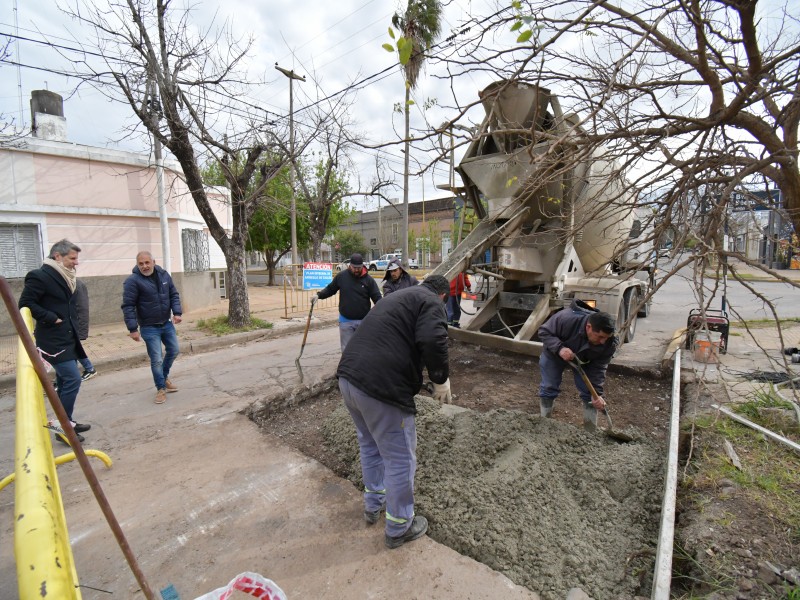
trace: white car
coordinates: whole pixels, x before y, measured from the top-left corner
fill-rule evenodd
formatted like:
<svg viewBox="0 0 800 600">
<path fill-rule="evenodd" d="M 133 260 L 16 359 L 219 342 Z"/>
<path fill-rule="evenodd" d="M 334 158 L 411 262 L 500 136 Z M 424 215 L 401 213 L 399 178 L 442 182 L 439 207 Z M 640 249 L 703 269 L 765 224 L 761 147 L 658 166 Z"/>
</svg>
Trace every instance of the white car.
<svg viewBox="0 0 800 600">
<path fill-rule="evenodd" d="M 386 270 L 389 262 L 394 259 L 397 258 L 402 260 L 402 254 L 394 253 L 390 253 L 381 256 L 380 258 L 369 262 L 367 268 L 371 271 Z M 412 269 L 417 269 L 418 265 L 416 259 L 411 259 L 409 266 Z"/>
</svg>

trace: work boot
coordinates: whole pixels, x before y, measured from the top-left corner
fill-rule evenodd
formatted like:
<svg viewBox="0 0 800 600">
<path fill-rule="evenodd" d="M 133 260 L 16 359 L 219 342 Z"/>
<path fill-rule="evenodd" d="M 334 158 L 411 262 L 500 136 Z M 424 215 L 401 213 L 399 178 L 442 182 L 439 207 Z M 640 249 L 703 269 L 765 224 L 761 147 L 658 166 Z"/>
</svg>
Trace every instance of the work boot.
<svg viewBox="0 0 800 600">
<path fill-rule="evenodd" d="M 369 525 L 375 524 L 379 519 L 381 513 L 383 509 L 379 509 L 374 511 L 369 511 L 365 510 L 364 513 L 365 522 Z"/>
<path fill-rule="evenodd" d="M 415 540 L 421 537 L 427 532 L 428 525 L 427 518 L 420 516 L 414 516 L 411 526 L 404 534 L 398 537 L 391 537 L 385 534 L 385 544 L 387 548 L 392 549 L 398 548 L 407 542 Z"/>
<path fill-rule="evenodd" d="M 157 404 L 161 404 L 165 402 L 166 400 L 166 390 L 164 389 L 159 389 L 157 392 L 154 402 Z"/>
<path fill-rule="evenodd" d="M 177 392 L 179 388 L 168 379 L 165 380 L 166 391 L 171 393 L 173 392 Z"/>
<path fill-rule="evenodd" d="M 553 410 L 554 399 L 550 398 L 540 398 L 540 416 L 544 418 L 551 418 Z"/>
<path fill-rule="evenodd" d="M 585 430 L 591 432 L 596 431 L 597 421 L 597 410 L 590 404 L 584 405 L 583 412 L 583 425 Z"/>
</svg>

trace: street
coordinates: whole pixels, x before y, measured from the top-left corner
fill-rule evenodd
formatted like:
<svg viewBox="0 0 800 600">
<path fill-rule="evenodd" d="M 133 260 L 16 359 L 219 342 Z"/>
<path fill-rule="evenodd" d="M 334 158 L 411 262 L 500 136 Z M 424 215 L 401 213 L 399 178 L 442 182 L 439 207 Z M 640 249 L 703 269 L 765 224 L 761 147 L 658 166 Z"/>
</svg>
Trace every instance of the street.
<svg viewBox="0 0 800 600">
<path fill-rule="evenodd" d="M 427 538 L 398 551 L 384 552 L 382 532 L 362 525 L 360 492 L 322 466 L 263 433 L 241 413 L 254 402 L 281 401 L 302 392 L 294 361 L 300 349 L 301 335 L 294 335 L 237 345 L 202 354 L 180 355 L 174 369 L 174 382 L 181 388 L 162 405 L 155 405 L 149 366 L 105 372 L 83 385 L 76 410 L 79 420 L 93 424 L 84 446 L 107 452 L 115 462 L 111 470 L 94 460 L 94 468 L 143 571 L 154 591 L 173 583 L 183 599 L 193 598 L 224 584 L 241 571 L 255 571 L 277 582 L 291 598 L 319 598 L 334 589 L 351 597 L 508 598 L 536 598 L 535 594 L 510 583 L 505 577 Z M 58 469 L 73 550 L 81 583 L 128 599 L 142 596 L 76 462 L 67 463 Z M 689 310 L 697 305 L 687 279 L 674 276 L 656 295 L 650 317 L 640 320 L 635 341 L 623 347 L 615 362 L 659 363 L 674 331 L 684 326 Z M 310 332 L 301 362 L 306 386 L 318 384 L 333 374 L 340 355 L 338 329 L 334 326 Z M 0 584 L 10 598 L 16 597 L 16 569 L 13 556 L 14 484 L 0 491 L 1 536 L 0 553 Z M 7 389 L 0 398 L 0 471 L 4 476 L 14 471 L 14 394 Z M 781 317 L 797 316 L 798 291 L 785 284 L 760 282 L 751 284 L 767 298 L 776 301 Z M 747 319 L 766 318 L 763 308 L 740 284 L 729 284 L 728 301 Z M 108 598 L 107 592 L 82 589 L 83 599 Z M 67 448 L 53 444 L 57 456 Z M 472 313 L 471 301 L 463 306 Z"/>
</svg>

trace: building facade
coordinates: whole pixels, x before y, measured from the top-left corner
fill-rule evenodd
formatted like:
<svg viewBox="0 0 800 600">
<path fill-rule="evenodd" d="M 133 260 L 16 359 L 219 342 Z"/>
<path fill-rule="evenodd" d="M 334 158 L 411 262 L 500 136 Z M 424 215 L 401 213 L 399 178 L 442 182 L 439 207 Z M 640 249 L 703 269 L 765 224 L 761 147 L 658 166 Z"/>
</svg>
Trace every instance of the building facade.
<svg viewBox="0 0 800 600">
<path fill-rule="evenodd" d="M 18 298 L 26 272 L 40 266 L 53 243 L 65 237 L 81 248 L 78 276 L 86 282 L 90 297 L 90 318 L 93 323 L 121 322 L 122 283 L 135 265 L 136 253 L 148 249 L 161 266 L 168 265 L 182 297 L 184 311 L 189 311 L 219 302 L 224 279 L 225 261 L 220 248 L 210 235 L 182 177 L 179 164 L 166 160 L 163 169 L 163 194 L 166 206 L 165 224 L 170 254 L 166 256 L 163 242 L 156 167 L 151 157 L 135 153 L 73 144 L 62 139 L 65 128 L 56 115 L 34 114 L 34 123 L 53 140 L 34 136 L 0 141 L 0 180 L 7 182 L 0 190 L 0 275 L 5 276 Z M 215 214 L 225 229 L 232 228 L 227 190 L 213 188 L 208 191 Z M 0 316 L 0 336 L 12 333 L 8 315 Z"/>
<path fill-rule="evenodd" d="M 419 202 L 409 202 L 409 251 L 412 258 L 416 259 L 420 268 L 433 268 L 442 262 L 452 249 L 458 212 L 461 201 L 452 196 Z M 381 206 L 375 211 L 357 211 L 349 222 L 340 228 L 360 233 L 367 248 L 367 260 L 378 259 L 381 255 L 402 249 L 403 213 L 403 205 L 397 203 L 387 206 Z M 341 260 L 349 257 L 337 257 Z"/>
</svg>

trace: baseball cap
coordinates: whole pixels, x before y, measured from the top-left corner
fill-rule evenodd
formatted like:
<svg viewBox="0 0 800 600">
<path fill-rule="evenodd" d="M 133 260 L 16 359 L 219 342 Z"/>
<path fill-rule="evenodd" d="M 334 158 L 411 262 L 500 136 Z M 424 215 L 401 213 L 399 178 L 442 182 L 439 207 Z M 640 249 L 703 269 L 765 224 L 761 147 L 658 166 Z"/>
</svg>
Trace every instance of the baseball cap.
<svg viewBox="0 0 800 600">
<path fill-rule="evenodd" d="M 387 270 L 390 271 L 397 269 L 402 267 L 401 266 L 400 261 L 397 259 L 392 259 L 394 260 L 390 261 L 387 267 Z"/>
<path fill-rule="evenodd" d="M 351 256 L 350 263 L 350 264 L 355 266 L 359 266 L 363 265 L 363 258 L 361 254 L 359 253 L 355 253 Z"/>
</svg>

